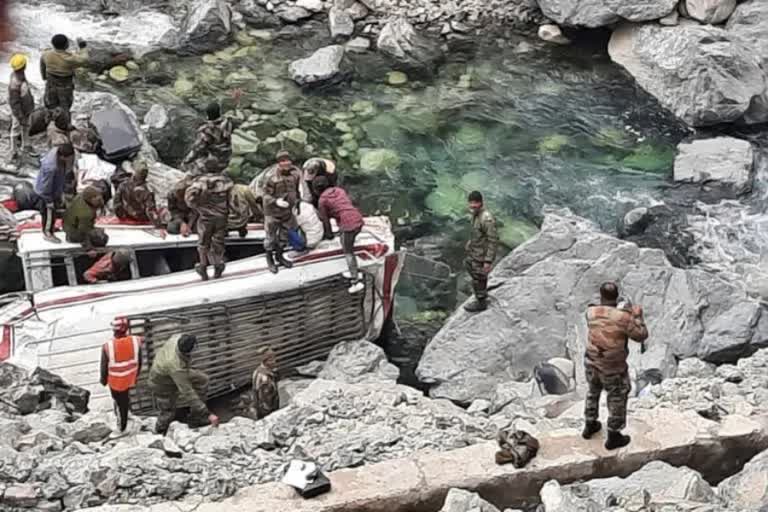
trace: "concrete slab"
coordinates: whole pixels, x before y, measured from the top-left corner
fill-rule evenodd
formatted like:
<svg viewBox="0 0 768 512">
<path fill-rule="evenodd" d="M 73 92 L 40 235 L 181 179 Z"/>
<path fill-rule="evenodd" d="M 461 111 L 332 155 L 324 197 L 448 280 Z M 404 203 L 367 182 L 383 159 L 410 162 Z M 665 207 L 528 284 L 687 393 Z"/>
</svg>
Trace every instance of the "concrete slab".
<svg viewBox="0 0 768 512">
<path fill-rule="evenodd" d="M 494 463 L 495 443 L 486 443 L 444 453 L 419 453 L 407 459 L 395 460 L 358 468 L 336 471 L 330 475 L 334 491 L 311 500 L 303 500 L 291 489 L 279 483 L 261 485 L 242 490 L 233 497 L 218 503 L 175 503 L 162 504 L 143 509 L 152 512 L 185 512 L 193 509 L 197 512 L 383 512 L 433 512 L 439 510 L 449 489 L 455 487 L 474 491 L 500 508 L 515 507 L 537 500 L 540 487 L 551 478 L 565 484 L 580 480 L 630 475 L 652 460 L 661 460 L 676 466 L 688 466 L 701 472 L 709 481 L 716 482 L 738 470 L 745 461 L 768 447 L 768 418 L 731 416 L 718 423 L 703 418 L 694 412 L 682 412 L 661 408 L 635 414 L 630 420 L 628 431 L 634 439 L 628 447 L 610 453 L 603 448 L 603 435 L 585 442 L 575 430 L 554 431 L 540 437 L 541 449 L 538 456 L 525 468 L 518 470 L 511 466 L 499 466 Z M 92 512 L 134 512 L 131 508 L 99 507 Z"/>
</svg>

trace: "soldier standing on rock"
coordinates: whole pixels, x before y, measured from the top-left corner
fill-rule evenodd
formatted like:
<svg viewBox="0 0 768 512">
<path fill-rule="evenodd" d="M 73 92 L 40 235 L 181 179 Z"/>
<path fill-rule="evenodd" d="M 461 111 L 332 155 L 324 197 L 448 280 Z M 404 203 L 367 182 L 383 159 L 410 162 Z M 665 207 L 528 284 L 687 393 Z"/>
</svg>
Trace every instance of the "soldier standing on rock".
<svg viewBox="0 0 768 512">
<path fill-rule="evenodd" d="M 590 305 L 587 310 L 588 337 L 585 361 L 585 370 L 588 387 L 585 408 L 585 427 L 582 435 L 586 440 L 601 430 L 602 424 L 598 421 L 600 395 L 604 389 L 607 393 L 607 403 L 609 412 L 608 425 L 608 436 L 604 447 L 609 450 L 620 448 L 630 443 L 630 437 L 621 433 L 626 424 L 626 408 L 631 386 L 627 362 L 628 352 L 628 338 L 641 343 L 648 338 L 648 331 L 644 321 L 642 308 L 638 305 L 632 306 L 618 306 L 619 287 L 612 282 L 607 282 L 600 287 L 601 305 Z"/>
<path fill-rule="evenodd" d="M 488 276 L 491 271 L 496 254 L 498 239 L 495 220 L 492 214 L 485 209 L 482 194 L 477 191 L 472 191 L 468 197 L 469 208 L 472 214 L 472 229 L 469 241 L 466 246 L 466 253 L 465 266 L 472 279 L 472 285 L 476 301 L 464 306 L 465 310 L 471 313 L 480 312 L 487 309 L 488 296 L 487 291 Z"/>
<path fill-rule="evenodd" d="M 51 112 L 58 106 L 69 115 L 74 100 L 74 74 L 76 69 L 84 66 L 88 63 L 89 57 L 85 41 L 78 41 L 79 51 L 73 54 L 68 51 L 70 43 L 68 38 L 62 34 L 56 34 L 52 39 L 53 50 L 44 51 L 40 61 L 41 76 L 46 83 L 44 98 L 45 107 Z"/>
<path fill-rule="evenodd" d="M 275 274 L 279 272 L 275 260 L 285 268 L 290 268 L 294 265 L 284 258 L 281 237 L 281 231 L 297 230 L 298 226 L 293 210 L 300 201 L 300 189 L 301 171 L 293 164 L 290 154 L 286 151 L 279 151 L 276 156 L 277 164 L 273 166 L 265 173 L 262 198 L 265 218 L 266 236 L 265 242 L 267 263 L 270 271 Z"/>
<path fill-rule="evenodd" d="M 204 172 L 208 162 L 215 161 L 215 171 L 221 173 L 228 167 L 232 154 L 232 143 L 231 139 L 233 128 L 230 119 L 222 119 L 221 109 L 218 103 L 214 102 L 208 105 L 206 113 L 209 120 L 198 129 L 197 137 L 191 149 L 182 163 L 183 168 L 189 172 L 198 174 Z"/>
<path fill-rule="evenodd" d="M 22 151 L 31 156 L 38 156 L 30 144 L 29 136 L 30 124 L 30 117 L 34 111 L 35 103 L 25 72 L 27 65 L 27 56 L 20 54 L 16 54 L 11 59 L 10 64 L 13 72 L 10 78 L 8 89 L 9 93 L 9 104 L 12 112 L 11 135 L 11 152 L 14 157 L 18 157 Z"/>
<path fill-rule="evenodd" d="M 273 350 L 269 349 L 265 354 L 261 364 L 254 372 L 252 378 L 252 414 L 257 419 L 262 419 L 278 409 L 279 409 L 279 396 L 277 382 L 277 365 L 276 356 Z"/>
<path fill-rule="evenodd" d="M 203 281 L 208 281 L 207 269 L 209 264 L 214 264 L 214 279 L 221 277 L 225 268 L 224 256 L 225 248 L 225 240 L 227 235 L 230 195 L 233 184 L 229 178 L 220 173 L 218 160 L 211 157 L 206 162 L 206 172 L 195 179 L 186 191 L 185 198 L 187 205 L 197 213 L 198 251 L 200 260 L 195 269 Z"/>
</svg>

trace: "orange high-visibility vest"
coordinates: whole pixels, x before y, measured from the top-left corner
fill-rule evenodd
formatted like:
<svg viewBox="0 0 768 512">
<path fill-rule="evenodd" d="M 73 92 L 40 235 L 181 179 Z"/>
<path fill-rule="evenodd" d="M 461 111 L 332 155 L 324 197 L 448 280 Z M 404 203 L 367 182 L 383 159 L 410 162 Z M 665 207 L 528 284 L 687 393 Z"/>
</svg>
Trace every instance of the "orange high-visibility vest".
<svg viewBox="0 0 768 512">
<path fill-rule="evenodd" d="M 109 388 L 115 391 L 125 391 L 135 386 L 137 380 L 139 363 L 139 348 L 141 344 L 141 338 L 137 336 L 124 336 L 126 337 L 116 338 L 105 344 L 104 349 L 108 357 L 108 377 L 107 384 Z"/>
</svg>

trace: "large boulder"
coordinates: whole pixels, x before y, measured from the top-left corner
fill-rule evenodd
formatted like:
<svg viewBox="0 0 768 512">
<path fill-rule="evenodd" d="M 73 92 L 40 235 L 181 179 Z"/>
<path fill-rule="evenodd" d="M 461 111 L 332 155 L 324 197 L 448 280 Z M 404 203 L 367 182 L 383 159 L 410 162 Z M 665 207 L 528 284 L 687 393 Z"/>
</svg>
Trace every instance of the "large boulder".
<svg viewBox="0 0 768 512">
<path fill-rule="evenodd" d="M 631 1 L 623 0 L 604 0 L 607 7 L 612 11 L 623 18 L 630 21 L 637 22 L 656 20 L 664 17 L 672 13 L 677 8 L 678 0 L 635 0 Z"/>
<path fill-rule="evenodd" d="M 196 0 L 190 4 L 182 25 L 181 38 L 176 51 L 183 55 L 197 55 L 207 53 L 221 48 L 227 45 L 232 35 L 232 12 L 227 2 L 223 0 Z"/>
<path fill-rule="evenodd" d="M 704 139 L 678 145 L 678 154 L 675 160 L 674 169 L 674 180 L 680 182 L 697 182 L 714 181 L 730 187 L 739 193 L 747 192 L 751 188 L 752 174 L 755 155 L 751 142 L 731 137 L 717 137 L 712 139 Z"/>
<path fill-rule="evenodd" d="M 768 501 L 768 450 L 758 455 L 745 465 L 742 471 L 720 483 L 718 487 L 718 493 L 726 502 L 734 505 L 739 510 L 745 512 L 761 512 L 765 510 L 764 506 Z"/>
<path fill-rule="evenodd" d="M 188 152 L 195 139 L 198 126 L 202 123 L 203 119 L 197 112 L 188 107 L 181 105 L 166 106 L 154 104 L 144 116 L 144 125 L 149 141 L 156 150 L 161 161 L 168 165 L 178 167 Z"/>
<path fill-rule="evenodd" d="M 382 28 L 377 41 L 378 50 L 393 60 L 397 66 L 407 71 L 418 73 L 433 74 L 444 55 L 439 42 L 418 33 L 414 27 L 404 18 L 400 17 L 390 21 Z"/>
<path fill-rule="evenodd" d="M 491 277 L 502 285 L 492 293 L 491 307 L 483 313 L 471 315 L 461 310 L 457 311 L 427 346 L 417 370 L 417 376 L 432 387 L 430 395 L 468 403 L 477 398 L 490 399 L 497 384 L 518 376 L 528 377 L 536 363 L 567 354 L 580 366 L 587 333 L 584 312 L 588 304 L 596 301 L 599 285 L 613 279 L 621 284 L 622 294 L 643 305 L 650 333 L 647 354 L 641 354 L 633 347 L 629 362 L 639 376 L 647 370 L 658 370 L 665 376 L 674 375 L 674 358 L 696 356 L 710 362 L 726 362 L 751 353 L 768 341 L 768 316 L 759 301 L 752 299 L 738 286 L 716 275 L 699 270 L 673 268 L 660 250 L 645 249 L 600 232 L 595 225 L 564 210 L 548 210 L 541 231 L 498 264 Z M 576 370 L 576 379 L 583 379 L 582 367 Z"/>
<path fill-rule="evenodd" d="M 366 340 L 340 342 L 331 351 L 323 368 L 317 376 L 322 379 L 352 383 L 367 381 L 380 381 L 394 384 L 399 375 L 399 369 L 387 361 L 387 357 L 382 348 Z"/>
<path fill-rule="evenodd" d="M 538 2 L 541 9 L 545 16 L 561 25 L 593 28 L 612 24 L 617 22 L 621 19 L 617 13 L 608 6 L 606 0 L 539 0 Z"/>
<path fill-rule="evenodd" d="M 740 37 L 745 40 L 750 44 L 757 55 L 763 61 L 764 69 L 768 69 L 768 3 L 761 0 L 749 0 L 739 4 L 729 19 L 726 28 L 728 32 Z"/>
<path fill-rule="evenodd" d="M 682 3 L 685 12 L 689 17 L 706 24 L 717 24 L 725 22 L 729 18 L 736 8 L 737 0 L 684 0 Z"/>
<path fill-rule="evenodd" d="M 296 60 L 290 64 L 289 69 L 292 78 L 297 84 L 307 87 L 313 87 L 323 85 L 334 82 L 341 77 L 342 73 L 341 65 L 344 58 L 345 50 L 343 46 L 339 45 L 332 45 L 319 49 L 307 58 Z"/>
<path fill-rule="evenodd" d="M 768 120 L 768 102 L 766 92 L 766 76 L 760 56 L 748 42 L 732 32 L 714 27 L 688 24 L 669 27 L 653 24 L 639 25 L 625 24 L 613 32 L 609 45 L 609 52 L 613 61 L 624 67 L 636 80 L 639 85 L 659 100 L 661 104 L 691 126 L 705 126 L 741 120 L 748 123 L 759 123 Z"/>
<path fill-rule="evenodd" d="M 90 394 L 87 390 L 66 383 L 59 377 L 42 368 L 37 368 L 32 373 L 9 363 L 1 363 L 0 368 L 0 396 L 2 404 L 0 409 L 17 414 L 26 415 L 53 408 L 63 411 L 83 413 L 87 411 Z"/>
</svg>

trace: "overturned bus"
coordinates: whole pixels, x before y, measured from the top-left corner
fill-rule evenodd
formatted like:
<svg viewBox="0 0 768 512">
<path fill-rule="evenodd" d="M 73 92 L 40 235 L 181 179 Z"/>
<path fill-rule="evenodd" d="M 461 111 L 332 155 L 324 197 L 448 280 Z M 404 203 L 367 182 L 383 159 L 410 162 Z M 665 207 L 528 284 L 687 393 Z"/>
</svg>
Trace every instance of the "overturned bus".
<svg viewBox="0 0 768 512">
<path fill-rule="evenodd" d="M 270 347 L 277 355 L 280 372 L 284 374 L 310 361 L 324 358 L 339 341 L 377 337 L 392 311 L 395 287 L 402 267 L 402 256 L 397 250 L 388 218 L 369 216 L 355 246 L 365 284 L 363 293 L 348 294 L 348 282 L 340 275 L 347 268 L 339 239 L 324 241 L 308 254 L 286 253 L 295 266 L 270 274 L 263 253 L 264 230 L 262 225 L 249 225 L 248 236 L 227 238 L 227 268 L 223 278 L 202 282 L 193 269 L 196 258 L 196 237 L 168 236 L 163 240 L 151 226 L 118 224 L 112 219 L 100 219 L 97 225 L 105 229 L 111 239 L 107 250 L 123 249 L 131 253 L 130 280 L 100 284 L 84 284 L 82 274 L 90 260 L 79 245 L 48 243 L 34 226 L 20 226 L 16 250 L 23 267 L 26 291 L 0 296 L 0 359 L 29 368 L 41 366 L 92 392 L 91 408 L 101 409 L 110 405 L 106 389 L 99 385 L 99 365 L 102 346 L 111 336 L 111 322 L 121 316 L 128 320 L 132 334 L 145 336 L 144 367 L 148 369 L 157 350 L 169 337 L 181 332 L 197 335 L 200 344 L 193 356 L 193 365 L 210 376 L 209 400 L 246 386 L 265 349 Z M 153 399 L 144 384 L 145 372 L 134 392 L 133 412 L 149 413 L 154 410 Z"/>
</svg>

